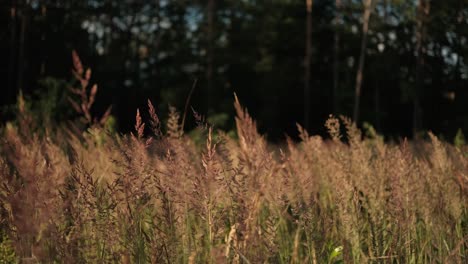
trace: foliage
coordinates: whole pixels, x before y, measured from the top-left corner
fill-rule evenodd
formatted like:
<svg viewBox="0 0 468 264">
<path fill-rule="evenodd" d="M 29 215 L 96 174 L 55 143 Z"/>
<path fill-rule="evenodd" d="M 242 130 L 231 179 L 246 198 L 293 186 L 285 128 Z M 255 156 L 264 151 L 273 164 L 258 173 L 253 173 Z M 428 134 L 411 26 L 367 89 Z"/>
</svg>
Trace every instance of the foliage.
<svg viewBox="0 0 468 264">
<path fill-rule="evenodd" d="M 303 83 L 306 21 L 306 0 L 253 1 L 225 0 L 216 2 L 213 14 L 208 14 L 208 0 L 200 1 L 167 0 L 139 1 L 94 0 L 90 1 L 13 1 L 0 7 L 4 19 L 0 26 L 0 50 L 5 66 L 0 68 L 0 78 L 6 82 L 0 105 L 13 104 L 20 88 L 26 98 L 40 89 L 47 77 L 65 81 L 69 76 L 69 52 L 74 49 L 94 65 L 93 80 L 101 85 L 100 97 L 94 110 L 101 114 L 108 105 L 114 105 L 114 113 L 122 132 L 129 132 L 132 128 L 133 111 L 147 98 L 158 98 L 160 112 L 166 115 L 171 104 L 182 111 L 194 79 L 199 79 L 190 103 L 197 110 L 210 116 L 222 115 L 232 116 L 231 96 L 235 92 L 244 98 L 245 105 L 257 116 L 259 129 L 272 140 L 282 139 L 283 133 L 294 134 L 294 123 L 304 119 Z M 468 113 L 466 109 L 468 73 L 466 37 L 468 33 L 468 14 L 465 0 L 428 1 L 432 5 L 425 23 L 426 36 L 423 46 L 425 64 L 418 79 L 416 63 L 417 6 L 419 1 L 373 0 L 375 7 L 371 16 L 363 79 L 361 107 L 362 119 L 372 123 L 377 131 L 388 137 L 411 136 L 413 99 L 421 88 L 422 130 L 431 130 L 446 136 L 454 134 L 457 128 L 467 131 Z M 313 1 L 312 24 L 311 99 L 310 129 L 325 135 L 322 125 L 329 113 L 352 115 L 353 91 L 358 58 L 360 53 L 362 1 L 318 1 Z M 235 127 L 233 120 L 218 116 L 226 131 Z M 50 95 L 46 105 L 52 106 L 55 102 Z M 211 27 L 213 32 L 212 40 L 206 35 Z M 55 87 L 61 83 L 51 83 L 49 78 L 47 86 Z M 213 73 L 209 78 L 206 70 L 213 67 Z M 207 19 L 212 16 L 212 26 Z"/>
<path fill-rule="evenodd" d="M 455 146 L 459 148 L 464 146 L 466 143 L 465 137 L 461 129 L 458 129 L 455 137 L 453 142 Z"/>
<path fill-rule="evenodd" d="M 0 263 L 11 264 L 16 263 L 18 262 L 15 253 L 13 246 L 12 248 L 11 242 L 6 235 L 2 232 L 1 234 L 0 243 Z"/>
</svg>

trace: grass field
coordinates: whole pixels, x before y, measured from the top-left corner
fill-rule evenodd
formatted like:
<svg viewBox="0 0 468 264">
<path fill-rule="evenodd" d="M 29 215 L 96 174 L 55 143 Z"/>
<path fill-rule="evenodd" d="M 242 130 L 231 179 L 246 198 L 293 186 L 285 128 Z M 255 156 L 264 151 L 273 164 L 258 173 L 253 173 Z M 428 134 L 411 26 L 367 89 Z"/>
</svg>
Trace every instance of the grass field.
<svg viewBox="0 0 468 264">
<path fill-rule="evenodd" d="M 166 124 L 162 125 L 153 107 L 149 103 L 149 119 L 146 126 L 138 111 L 134 134 L 124 135 L 107 132 L 97 123 L 82 131 L 70 125 L 32 130 L 38 126 L 25 110 L 20 109 L 17 123 L 3 126 L 0 147 L 0 200 L 2 236 L 0 248 L 0 263 L 51 263 L 468 263 L 467 231 L 468 227 L 467 202 L 468 162 L 466 146 L 454 147 L 429 134 L 429 140 L 416 143 L 404 141 L 399 144 L 384 143 L 380 137 L 371 133 L 365 138 L 349 119 L 331 117 L 326 123 L 330 135 L 329 139 L 309 135 L 299 127 L 301 142 L 288 141 L 284 147 L 271 147 L 257 131 L 255 122 L 235 99 L 237 136 L 233 138 L 200 122 L 199 131 L 206 141 L 201 145 L 183 133 L 178 112 L 172 111 Z"/>
<path fill-rule="evenodd" d="M 270 145 L 258 132 L 254 121 L 235 97 L 234 105 L 237 115 L 235 136 L 213 129 L 200 114 L 194 113 L 199 128 L 188 136 L 183 131 L 185 118 L 172 108 L 166 122 L 162 124 L 152 103 L 148 101 L 146 125 L 137 109 L 134 132 L 122 136 L 108 128 L 110 109 L 100 118 L 93 117 L 91 109 L 97 92 L 97 85 L 89 85 L 91 71 L 83 68 L 78 55 L 74 52 L 74 74 L 80 87 L 69 89 L 78 99 L 69 98 L 71 105 L 82 119 L 58 124 L 35 112 L 20 94 L 18 98 L 16 120 L 0 127 L 0 263 L 314 263 L 468 263 L 468 251 L 468 146 L 460 143 L 455 146 L 445 143 L 429 132 L 427 141 L 387 143 L 369 127 L 365 137 L 348 118 L 330 116 L 325 125 L 330 137 L 311 136 L 298 125 L 301 142 L 288 141 L 282 147 Z"/>
</svg>

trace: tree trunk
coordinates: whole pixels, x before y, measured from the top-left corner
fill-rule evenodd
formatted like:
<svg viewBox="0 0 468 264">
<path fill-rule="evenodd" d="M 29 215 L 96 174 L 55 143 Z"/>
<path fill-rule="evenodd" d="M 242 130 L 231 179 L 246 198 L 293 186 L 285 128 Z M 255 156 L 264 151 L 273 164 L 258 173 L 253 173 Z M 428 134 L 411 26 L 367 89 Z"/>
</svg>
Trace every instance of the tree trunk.
<svg viewBox="0 0 468 264">
<path fill-rule="evenodd" d="M 456 60 L 456 64 L 454 72 L 455 74 L 454 78 L 455 82 L 456 91 L 454 92 L 457 92 L 462 89 L 461 75 L 462 73 L 460 54 L 462 54 L 463 46 L 462 39 L 459 37 L 455 40 L 456 46 L 455 50 L 458 55 Z M 457 22 L 455 27 L 455 31 L 458 36 L 462 30 L 464 18 L 464 0 L 459 0 L 459 4 L 457 16 Z"/>
<path fill-rule="evenodd" d="M 208 95 L 207 100 L 208 98 L 208 107 L 211 107 L 212 100 L 211 99 L 213 91 L 214 75 L 213 76 L 214 70 L 214 26 L 215 4 L 215 0 L 208 0 L 207 11 L 207 62 L 206 75 Z"/>
<path fill-rule="evenodd" d="M 385 82 L 385 78 L 384 76 L 383 80 L 377 79 L 379 78 L 376 79 L 375 88 L 374 100 L 375 122 L 375 127 L 377 131 L 381 131 L 381 110 L 380 112 L 381 106 L 380 100 L 381 94 L 381 89 L 380 85 L 381 81 Z M 389 5 L 388 0 L 384 0 L 383 3 L 384 15 L 383 19 L 384 29 L 385 30 L 388 23 L 388 15 Z M 383 67 L 384 71 L 388 71 L 388 65 L 384 63 Z M 382 60 L 385 60 L 386 57 L 383 57 Z"/>
<path fill-rule="evenodd" d="M 335 0 L 335 14 L 334 23 L 335 27 L 334 38 L 334 46 L 333 53 L 334 51 L 333 72 L 333 82 L 332 107 L 333 113 L 338 114 L 338 90 L 340 78 L 339 73 L 339 60 L 340 36 L 339 31 L 341 20 L 341 0 Z"/>
<path fill-rule="evenodd" d="M 423 86 L 423 70 L 425 62 L 424 55 L 426 51 L 424 44 L 426 36 L 425 20 L 426 20 L 430 10 L 430 5 L 429 0 L 418 0 L 417 15 L 416 42 L 416 50 L 417 54 L 416 60 L 415 83 L 413 98 L 413 137 L 418 139 L 418 134 L 422 128 L 422 110 L 420 98 L 420 94 Z"/>
<path fill-rule="evenodd" d="M 367 48 L 367 39 L 368 33 L 369 23 L 371 12 L 372 0 L 364 0 L 364 10 L 362 19 L 363 19 L 361 44 L 359 61 L 358 68 L 356 76 L 355 91 L 355 99 L 353 116 L 354 122 L 359 123 L 360 107 L 360 102 L 364 67 L 366 50 Z"/>
<path fill-rule="evenodd" d="M 10 45 L 9 49 L 8 80 L 8 85 L 6 93 L 5 103 L 10 103 L 14 96 L 15 90 L 15 80 L 16 56 L 16 45 L 17 11 L 18 13 L 17 6 L 17 1 L 13 0 L 12 5 L 10 9 Z"/>
<path fill-rule="evenodd" d="M 159 58 L 157 54 L 160 54 L 160 49 L 162 37 L 163 33 L 160 27 L 158 26 L 157 30 L 155 33 L 155 37 L 153 45 L 154 52 L 152 52 L 152 58 L 154 59 L 153 70 L 152 74 L 153 74 L 154 81 L 156 88 L 159 92 L 162 90 L 162 78 Z M 162 14 L 160 0 L 155 0 L 155 11 L 154 9 L 155 18 L 158 24 L 161 22 L 161 12 Z"/>
<path fill-rule="evenodd" d="M 23 90 L 23 82 L 25 66 L 25 52 L 26 36 L 26 32 L 28 28 L 28 11 L 29 7 L 28 5 L 24 5 L 20 11 L 21 23 L 18 51 L 17 78 L 17 85 L 16 89 L 19 90 Z"/>
<path fill-rule="evenodd" d="M 313 0 L 306 0 L 306 10 L 307 14 L 306 21 L 306 33 L 305 54 L 304 63 L 305 67 L 304 78 L 304 123 L 305 129 L 309 129 L 310 115 L 310 94 L 311 70 L 312 48 L 311 44 L 312 26 L 312 14 Z"/>
<path fill-rule="evenodd" d="M 41 35 L 41 47 L 42 45 L 41 52 L 42 52 L 41 56 L 40 75 L 41 77 L 45 76 L 46 72 L 46 62 L 47 58 L 46 45 L 46 41 L 47 21 L 47 8 L 46 4 L 43 3 L 41 7 L 41 13 L 43 21 L 42 22 L 43 25 Z"/>
</svg>

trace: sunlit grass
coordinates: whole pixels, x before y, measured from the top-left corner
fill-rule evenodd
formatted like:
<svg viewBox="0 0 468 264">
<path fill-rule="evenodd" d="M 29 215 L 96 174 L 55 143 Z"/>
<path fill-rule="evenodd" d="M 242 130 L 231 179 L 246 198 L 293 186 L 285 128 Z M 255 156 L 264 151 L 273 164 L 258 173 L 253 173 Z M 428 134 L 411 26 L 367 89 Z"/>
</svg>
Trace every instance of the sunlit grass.
<svg viewBox="0 0 468 264">
<path fill-rule="evenodd" d="M 91 108 L 97 89 L 88 87 L 90 71 L 84 69 L 75 55 L 75 73 L 83 78 L 78 93 L 82 102 L 72 101 L 82 120 L 61 125 L 37 122 L 21 94 L 18 99 L 17 120 L 1 127 L 0 156 L 0 263 L 328 263 L 467 263 L 468 219 L 467 215 L 468 149 L 460 135 L 455 146 L 445 143 L 429 132 L 427 141 L 387 143 L 368 125 L 366 137 L 348 118 L 330 116 L 326 123 L 330 139 L 310 135 L 299 125 L 300 142 L 288 140 L 283 148 L 272 146 L 257 131 L 255 122 L 243 108 L 236 97 L 234 106 L 237 114 L 235 135 L 214 130 L 197 112 L 195 118 L 199 124 L 195 139 L 183 133 L 179 112 L 172 108 L 166 124 L 161 123 L 154 106 L 148 101 L 148 121 L 144 120 L 137 110 L 134 133 L 121 136 L 107 127 L 109 111 L 101 118 L 93 118 Z"/>
</svg>

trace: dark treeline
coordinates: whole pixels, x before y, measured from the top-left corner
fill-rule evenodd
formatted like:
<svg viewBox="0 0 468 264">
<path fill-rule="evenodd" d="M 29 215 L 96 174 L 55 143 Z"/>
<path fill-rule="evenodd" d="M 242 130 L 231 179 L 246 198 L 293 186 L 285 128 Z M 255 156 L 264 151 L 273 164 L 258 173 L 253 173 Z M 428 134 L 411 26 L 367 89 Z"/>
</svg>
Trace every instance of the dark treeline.
<svg viewBox="0 0 468 264">
<path fill-rule="evenodd" d="M 468 9 L 466 0 L 275 0 L 267 1 L 245 0 L 128 0 L 124 1 L 110 0 L 67 1 L 11 0 L 0 3 L 0 73 L 2 89 L 0 105 L 13 105 L 20 90 L 34 100 L 62 100 L 72 80 L 72 50 L 76 50 L 86 66 L 93 69 L 93 82 L 100 85 L 94 111 L 101 112 L 111 103 L 122 132 L 128 131 L 133 125 L 136 108 L 143 106 L 148 98 L 157 104 L 159 112 L 166 113 L 170 104 L 182 111 L 193 84 L 197 80 L 190 105 L 219 128 L 229 129 L 233 127 L 233 95 L 234 91 L 258 121 L 260 129 L 272 140 L 283 138 L 284 132 L 294 135 L 296 121 L 303 124 L 313 133 L 321 133 L 324 122 L 330 113 L 350 116 L 361 125 L 365 122 L 372 124 L 378 132 L 394 137 L 416 135 L 428 129 L 452 139 L 458 128 L 468 132 Z M 64 116 L 67 110 L 57 106 L 53 110 Z M 1 119 L 11 118 L 4 106 Z"/>
</svg>

